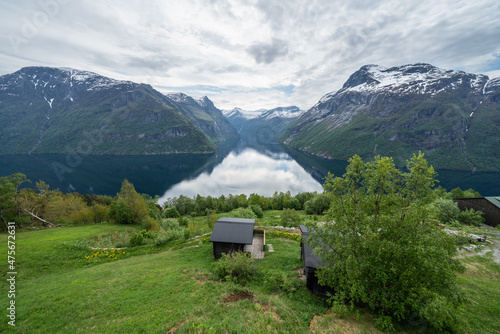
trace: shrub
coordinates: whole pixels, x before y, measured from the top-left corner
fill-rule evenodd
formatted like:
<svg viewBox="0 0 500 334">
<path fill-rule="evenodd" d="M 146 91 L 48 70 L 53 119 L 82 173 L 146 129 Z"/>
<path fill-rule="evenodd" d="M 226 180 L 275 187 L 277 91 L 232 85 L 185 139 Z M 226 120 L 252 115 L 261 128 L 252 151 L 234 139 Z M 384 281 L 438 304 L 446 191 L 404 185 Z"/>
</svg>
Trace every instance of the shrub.
<svg viewBox="0 0 500 334">
<path fill-rule="evenodd" d="M 127 204 L 123 199 L 119 198 L 118 200 L 114 201 L 111 205 L 110 213 L 110 217 L 118 223 L 125 224 L 130 224 L 133 222 L 132 219 L 132 214 L 130 209 Z"/>
<path fill-rule="evenodd" d="M 235 218 L 246 218 L 253 219 L 257 218 L 256 214 L 249 208 L 237 208 L 231 212 L 231 216 Z"/>
<path fill-rule="evenodd" d="M 323 214 L 323 212 L 329 209 L 330 205 L 330 199 L 328 195 L 329 194 L 317 194 L 311 199 L 304 203 L 304 209 L 306 213 L 307 214 Z"/>
<path fill-rule="evenodd" d="M 439 220 L 443 223 L 449 223 L 453 220 L 458 220 L 458 218 L 460 211 L 457 204 L 453 200 L 449 199 L 439 198 L 432 203 L 433 207 L 437 209 L 436 215 Z"/>
<path fill-rule="evenodd" d="M 181 226 L 187 226 L 188 224 L 188 219 L 182 216 L 179 216 L 178 219 L 178 225 Z"/>
<path fill-rule="evenodd" d="M 272 269 L 263 273 L 264 278 L 263 279 L 264 284 L 269 291 L 276 292 L 294 293 L 296 291 L 301 287 L 301 282 L 290 273 L 284 272 L 281 270 L 276 269 Z"/>
<path fill-rule="evenodd" d="M 256 216 L 258 218 L 263 218 L 264 216 L 264 214 L 262 208 L 261 209 L 260 205 L 251 205 L 250 208 Z"/>
<path fill-rule="evenodd" d="M 140 223 L 149 213 L 146 201 L 141 195 L 137 193 L 134 187 L 128 180 L 124 180 L 122 184 L 120 192 L 116 195 L 119 201 L 123 201 L 128 207 L 130 211 L 131 219 L 131 223 Z"/>
<path fill-rule="evenodd" d="M 176 207 L 169 207 L 164 210 L 164 217 L 167 218 L 176 218 L 180 217 L 179 211 L 178 211 Z"/>
<path fill-rule="evenodd" d="M 298 226 L 302 219 L 301 218 L 300 214 L 293 209 L 289 209 L 285 208 L 282 212 L 281 217 L 281 225 L 287 227 L 294 227 Z"/>
<path fill-rule="evenodd" d="M 295 210 L 299 210 L 301 209 L 301 205 L 298 199 L 294 198 L 292 198 L 290 199 L 284 203 L 284 208 L 295 209 Z"/>
<path fill-rule="evenodd" d="M 228 281 L 232 281 L 243 284 L 246 283 L 255 270 L 254 264 L 254 260 L 250 254 L 241 252 L 233 252 L 235 253 L 227 254 L 223 253 L 220 259 L 213 263 L 212 264 L 212 271 L 216 274 L 218 278 Z"/>
<path fill-rule="evenodd" d="M 158 222 L 154 219 L 151 217 L 147 216 L 143 221 L 142 225 L 146 231 L 152 231 L 159 232 L 160 230 L 160 226 Z"/>
<path fill-rule="evenodd" d="M 136 232 L 138 233 L 134 233 L 131 237 L 129 243 L 131 247 L 143 245 L 144 243 L 144 237 L 142 233 L 140 232 Z"/>
<path fill-rule="evenodd" d="M 467 210 L 461 211 L 458 215 L 458 220 L 463 224 L 475 226 L 481 226 L 485 219 L 484 219 L 482 215 L 483 213 L 480 211 L 476 211 L 473 209 L 469 209 L 471 210 Z"/>
</svg>

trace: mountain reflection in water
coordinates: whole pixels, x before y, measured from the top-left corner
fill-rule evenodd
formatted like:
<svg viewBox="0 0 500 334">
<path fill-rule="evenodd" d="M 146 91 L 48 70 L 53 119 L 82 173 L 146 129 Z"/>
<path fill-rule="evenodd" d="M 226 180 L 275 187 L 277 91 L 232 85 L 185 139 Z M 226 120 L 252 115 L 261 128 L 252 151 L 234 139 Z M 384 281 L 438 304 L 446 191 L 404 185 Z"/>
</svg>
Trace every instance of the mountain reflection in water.
<svg viewBox="0 0 500 334">
<path fill-rule="evenodd" d="M 263 154 L 252 148 L 247 148 L 241 151 L 233 151 L 219 164 L 210 172 L 205 172 L 192 179 L 185 180 L 168 189 L 159 201 L 164 202 L 167 198 L 176 197 L 183 195 L 191 197 L 197 194 L 204 196 L 216 196 L 232 194 L 247 194 L 256 193 L 260 195 L 270 196 L 275 192 L 285 192 L 290 191 L 292 195 L 302 192 L 322 191 L 322 185 L 316 180 L 302 167 L 285 152 Z"/>
</svg>

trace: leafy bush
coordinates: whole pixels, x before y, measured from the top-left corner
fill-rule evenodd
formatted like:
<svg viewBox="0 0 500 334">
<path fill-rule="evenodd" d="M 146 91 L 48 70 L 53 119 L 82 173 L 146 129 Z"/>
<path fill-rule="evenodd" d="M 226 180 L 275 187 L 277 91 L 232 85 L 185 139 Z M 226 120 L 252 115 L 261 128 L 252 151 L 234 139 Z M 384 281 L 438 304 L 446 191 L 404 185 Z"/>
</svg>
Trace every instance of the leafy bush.
<svg viewBox="0 0 500 334">
<path fill-rule="evenodd" d="M 300 281 L 290 273 L 277 269 L 272 269 L 263 273 L 263 281 L 268 290 L 274 292 L 278 292 L 293 293 L 299 289 L 302 285 Z"/>
<path fill-rule="evenodd" d="M 249 208 L 237 208 L 231 212 L 231 216 L 235 218 L 246 218 L 253 219 L 257 218 L 256 214 Z"/>
<path fill-rule="evenodd" d="M 218 278 L 228 281 L 232 281 L 243 284 L 246 283 L 255 270 L 254 261 L 250 254 L 241 252 L 233 252 L 235 253 L 227 254 L 223 253 L 220 259 L 213 263 L 212 264 L 212 271 L 216 274 Z"/>
<path fill-rule="evenodd" d="M 179 211 L 178 211 L 176 207 L 169 207 L 164 210 L 164 217 L 167 218 L 176 218 L 180 217 Z"/>
<path fill-rule="evenodd" d="M 179 229 L 180 225 L 178 221 L 173 220 L 169 219 L 168 219 L 161 222 L 161 227 L 163 230 L 178 229 Z"/>
<path fill-rule="evenodd" d="M 264 214 L 262 208 L 261 209 L 260 205 L 251 205 L 250 208 L 253 211 L 257 218 L 263 218 L 264 216 Z"/>
<path fill-rule="evenodd" d="M 433 207 L 437 209 L 436 215 L 440 222 L 445 224 L 458 219 L 460 212 L 458 205 L 454 201 L 450 199 L 438 198 L 432 204 Z"/>
<path fill-rule="evenodd" d="M 284 203 L 284 208 L 295 209 L 295 210 L 299 210 L 301 209 L 301 205 L 298 199 L 294 198 L 292 198 L 288 200 Z"/>
<path fill-rule="evenodd" d="M 144 243 L 144 237 L 142 233 L 140 232 L 136 232 L 138 233 L 134 233 L 131 237 L 129 243 L 131 247 L 143 245 Z"/>
<path fill-rule="evenodd" d="M 188 224 L 188 219 L 182 216 L 179 216 L 178 219 L 178 225 L 181 226 L 187 226 Z"/>
<path fill-rule="evenodd" d="M 159 232 L 160 230 L 160 226 L 158 222 L 154 219 L 151 217 L 147 216 L 143 221 L 142 226 L 143 224 L 144 229 L 148 231 L 152 231 Z"/>
<path fill-rule="evenodd" d="M 120 192 L 116 195 L 121 204 L 122 203 L 125 202 L 129 209 L 131 217 L 131 223 L 140 223 L 145 217 L 149 215 L 147 204 L 145 200 L 141 195 L 137 193 L 134 187 L 128 180 L 124 180 L 122 184 Z"/>
<path fill-rule="evenodd" d="M 480 211 L 476 211 L 473 209 L 469 209 L 471 210 L 465 210 L 460 212 L 458 216 L 458 220 L 463 224 L 475 226 L 481 226 L 484 222 L 485 220 L 482 215 L 483 213 Z"/>
<path fill-rule="evenodd" d="M 323 214 L 323 212 L 329 209 L 330 205 L 330 199 L 328 195 L 329 194 L 322 194 L 318 194 L 316 195 L 311 199 L 306 202 L 305 201 L 304 208 L 306 214 Z"/>
<path fill-rule="evenodd" d="M 294 227 L 298 226 L 302 219 L 299 213 L 294 210 L 296 209 L 290 209 L 284 208 L 281 214 L 281 225 L 287 227 Z"/>
<path fill-rule="evenodd" d="M 110 212 L 110 217 L 118 223 L 125 224 L 132 224 L 132 214 L 130 209 L 127 204 L 124 200 L 120 198 L 112 203 L 111 205 Z"/>
</svg>

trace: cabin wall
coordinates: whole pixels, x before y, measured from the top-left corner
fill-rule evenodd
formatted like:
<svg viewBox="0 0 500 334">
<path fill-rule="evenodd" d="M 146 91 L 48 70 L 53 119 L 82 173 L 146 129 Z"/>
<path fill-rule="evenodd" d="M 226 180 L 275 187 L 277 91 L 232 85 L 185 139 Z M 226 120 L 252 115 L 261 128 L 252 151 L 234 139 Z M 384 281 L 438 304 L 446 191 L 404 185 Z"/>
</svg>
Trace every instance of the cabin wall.
<svg viewBox="0 0 500 334">
<path fill-rule="evenodd" d="M 213 253 L 215 258 L 220 258 L 222 255 L 222 253 L 230 254 L 231 253 L 239 251 L 243 251 L 245 245 L 243 244 L 229 243 L 217 242 L 213 242 Z"/>
<path fill-rule="evenodd" d="M 468 198 L 464 199 L 456 199 L 459 208 L 463 211 L 469 209 L 473 209 L 477 211 L 481 211 L 485 214 L 483 216 L 485 219 L 485 224 L 495 227 L 500 225 L 500 209 L 487 200 L 483 198 Z"/>
</svg>

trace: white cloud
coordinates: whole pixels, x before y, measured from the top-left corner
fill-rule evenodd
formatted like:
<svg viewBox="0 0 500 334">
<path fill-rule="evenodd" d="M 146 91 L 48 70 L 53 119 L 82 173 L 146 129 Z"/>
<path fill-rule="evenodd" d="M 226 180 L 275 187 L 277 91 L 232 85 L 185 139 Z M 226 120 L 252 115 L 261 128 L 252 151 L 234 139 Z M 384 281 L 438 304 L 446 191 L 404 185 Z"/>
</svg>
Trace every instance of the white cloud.
<svg viewBox="0 0 500 334">
<path fill-rule="evenodd" d="M 317 102 L 323 94 L 340 88 L 351 73 L 368 63 L 393 66 L 417 62 L 427 62 L 443 68 L 495 74 L 500 68 L 491 68 L 493 55 L 500 53 L 500 4 L 495 0 L 432 1 L 428 0 L 406 3 L 395 1 L 283 1 L 248 0 L 122 1 L 19 0 L 0 2 L 0 74 L 6 74 L 30 65 L 68 66 L 92 71 L 116 78 L 148 83 L 156 87 L 168 87 L 178 91 L 183 87 L 191 87 L 192 95 L 205 95 L 203 88 L 196 94 L 196 87 L 219 87 L 208 95 L 222 110 L 238 106 L 248 110 L 294 104 L 306 110 Z M 293 94 L 286 94 L 279 87 L 294 85 Z"/>
</svg>

